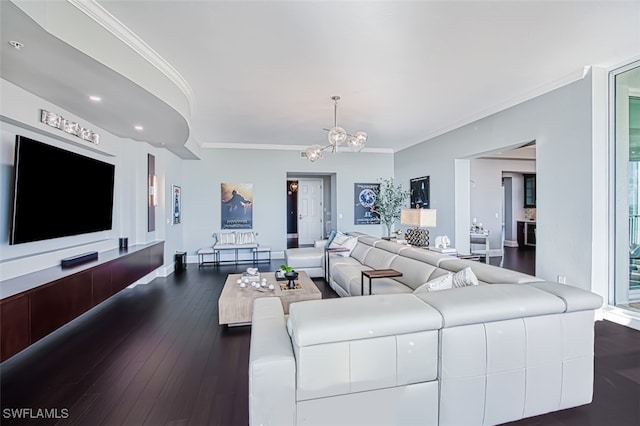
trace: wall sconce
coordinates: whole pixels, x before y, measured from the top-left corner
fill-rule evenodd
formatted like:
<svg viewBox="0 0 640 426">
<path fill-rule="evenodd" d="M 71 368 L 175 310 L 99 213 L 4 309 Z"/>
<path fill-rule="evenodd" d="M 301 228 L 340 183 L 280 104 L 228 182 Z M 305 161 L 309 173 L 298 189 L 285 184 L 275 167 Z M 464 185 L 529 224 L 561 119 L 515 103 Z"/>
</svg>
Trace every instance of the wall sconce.
<svg viewBox="0 0 640 426">
<path fill-rule="evenodd" d="M 158 205 L 157 194 L 156 196 L 157 179 L 156 175 L 152 175 L 150 176 L 149 177 L 149 206 L 156 206 Z"/>
<path fill-rule="evenodd" d="M 99 144 L 100 138 L 98 134 L 91 130 L 87 129 L 72 121 L 66 119 L 55 113 L 44 110 L 41 110 L 41 122 L 49 126 L 56 128 L 81 139 L 95 144 Z"/>
<path fill-rule="evenodd" d="M 436 227 L 436 209 L 418 209 L 401 209 L 401 224 L 404 225 L 415 226 L 415 228 L 408 229 L 405 233 L 405 239 L 409 245 L 421 247 L 427 247 L 429 244 L 429 231 L 422 228 L 427 227 Z"/>
</svg>

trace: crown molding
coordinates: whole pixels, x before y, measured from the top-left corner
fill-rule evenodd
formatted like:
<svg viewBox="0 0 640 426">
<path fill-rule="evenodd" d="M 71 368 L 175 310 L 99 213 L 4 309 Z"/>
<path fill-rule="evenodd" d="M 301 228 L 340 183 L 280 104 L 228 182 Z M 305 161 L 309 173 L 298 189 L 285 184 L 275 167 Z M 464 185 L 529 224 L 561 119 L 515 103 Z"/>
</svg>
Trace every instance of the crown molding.
<svg viewBox="0 0 640 426">
<path fill-rule="evenodd" d="M 187 99 L 190 105 L 192 104 L 193 90 L 189 84 L 176 69 L 148 45 L 126 26 L 94 0 L 67 0 L 67 2 L 75 7 L 128 46 L 163 74 L 181 90 Z"/>
<path fill-rule="evenodd" d="M 484 110 L 429 133 L 425 135 L 419 140 L 396 149 L 395 152 L 399 152 L 435 138 L 495 114 L 560 88 L 580 80 L 586 76 L 590 68 L 584 67 L 567 74 L 558 79 L 525 92 L 504 101 L 496 104 Z"/>
</svg>

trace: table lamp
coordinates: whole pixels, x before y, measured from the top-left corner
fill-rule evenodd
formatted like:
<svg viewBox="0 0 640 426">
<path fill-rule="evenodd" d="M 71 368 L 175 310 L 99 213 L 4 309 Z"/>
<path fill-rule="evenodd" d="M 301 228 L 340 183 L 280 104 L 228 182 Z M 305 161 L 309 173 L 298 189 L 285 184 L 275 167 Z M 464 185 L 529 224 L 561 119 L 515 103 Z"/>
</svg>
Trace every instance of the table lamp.
<svg viewBox="0 0 640 426">
<path fill-rule="evenodd" d="M 411 246 L 425 247 L 429 245 L 429 232 L 425 227 L 436 227 L 436 209 L 401 209 L 401 225 L 415 226 L 415 228 L 406 229 L 405 238 L 407 242 Z"/>
</svg>

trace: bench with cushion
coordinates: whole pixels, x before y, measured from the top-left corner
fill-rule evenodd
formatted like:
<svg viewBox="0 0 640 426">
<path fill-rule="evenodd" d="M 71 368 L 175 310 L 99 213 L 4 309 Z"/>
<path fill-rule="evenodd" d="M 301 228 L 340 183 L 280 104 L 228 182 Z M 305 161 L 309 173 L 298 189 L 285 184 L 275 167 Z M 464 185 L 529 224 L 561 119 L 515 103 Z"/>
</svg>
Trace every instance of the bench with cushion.
<svg viewBox="0 0 640 426">
<path fill-rule="evenodd" d="M 235 231 L 229 232 L 221 232 L 213 234 L 214 242 L 213 246 L 201 248 L 197 251 L 199 267 L 209 264 L 218 265 L 223 262 L 233 262 L 235 265 L 242 261 L 248 261 L 254 263 L 258 260 L 258 254 L 268 252 L 268 258 L 270 261 L 270 248 L 261 246 L 257 241 L 257 233 L 250 231 L 245 232 Z M 247 259 L 238 259 L 239 250 L 247 250 L 251 252 L 251 258 Z M 233 259 L 222 260 L 222 254 L 225 251 L 233 251 Z M 206 260 L 209 256 L 212 260 Z"/>
</svg>

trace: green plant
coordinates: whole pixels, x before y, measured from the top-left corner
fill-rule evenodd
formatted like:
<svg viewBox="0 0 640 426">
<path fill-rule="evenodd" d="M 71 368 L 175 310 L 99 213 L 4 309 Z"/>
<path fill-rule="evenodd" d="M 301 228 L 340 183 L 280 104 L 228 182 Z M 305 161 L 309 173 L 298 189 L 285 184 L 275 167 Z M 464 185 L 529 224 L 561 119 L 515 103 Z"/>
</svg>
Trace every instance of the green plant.
<svg viewBox="0 0 640 426">
<path fill-rule="evenodd" d="M 284 264 L 280 266 L 280 268 L 284 273 L 293 272 L 294 270 L 294 268 Z"/>
<path fill-rule="evenodd" d="M 401 184 L 395 184 L 392 177 L 387 179 L 380 179 L 380 187 L 375 189 L 376 197 L 373 209 L 380 217 L 381 222 L 386 226 L 387 232 L 387 237 L 391 237 L 391 230 L 395 222 L 400 218 L 402 207 L 409 196 L 411 192 L 403 190 Z"/>
</svg>

